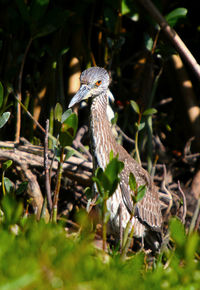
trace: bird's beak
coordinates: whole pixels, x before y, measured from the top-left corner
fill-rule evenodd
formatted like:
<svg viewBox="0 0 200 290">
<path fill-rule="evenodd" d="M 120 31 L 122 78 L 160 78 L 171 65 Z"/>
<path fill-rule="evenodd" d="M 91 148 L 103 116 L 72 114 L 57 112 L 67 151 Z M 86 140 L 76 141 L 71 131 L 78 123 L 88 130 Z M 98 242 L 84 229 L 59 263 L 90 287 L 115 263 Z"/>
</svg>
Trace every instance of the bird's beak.
<svg viewBox="0 0 200 290">
<path fill-rule="evenodd" d="M 81 101 L 89 98 L 91 94 L 90 92 L 91 88 L 87 85 L 81 85 L 80 89 L 78 91 L 73 97 L 68 106 L 68 108 L 70 108 Z"/>
</svg>

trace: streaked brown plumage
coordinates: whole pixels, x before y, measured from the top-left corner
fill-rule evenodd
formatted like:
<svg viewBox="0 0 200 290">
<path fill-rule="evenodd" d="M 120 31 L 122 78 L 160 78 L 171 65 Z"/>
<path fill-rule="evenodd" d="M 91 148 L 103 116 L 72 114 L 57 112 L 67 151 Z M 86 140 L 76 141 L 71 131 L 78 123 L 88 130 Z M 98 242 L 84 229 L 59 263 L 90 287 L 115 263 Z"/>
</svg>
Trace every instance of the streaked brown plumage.
<svg viewBox="0 0 200 290">
<path fill-rule="evenodd" d="M 108 89 L 110 82 L 109 75 L 105 69 L 97 67 L 93 67 L 84 71 L 80 76 L 81 85 L 80 89 L 70 102 L 69 107 L 70 107 L 84 99 L 92 98 L 90 109 L 90 126 L 94 167 L 100 167 L 104 169 L 109 161 L 110 150 L 112 150 L 114 154 L 119 156 L 119 160 L 124 161 L 124 168 L 120 175 L 120 183 L 117 189 L 107 202 L 107 207 L 110 213 L 109 228 L 111 233 L 118 238 L 119 236 L 119 206 L 121 203 L 122 215 L 122 227 L 125 228 L 130 217 L 130 213 L 133 209 L 131 194 L 133 194 L 129 186 L 129 176 L 131 171 L 136 179 L 138 186 L 146 184 L 147 190 L 143 199 L 139 202 L 137 204 L 132 222 L 134 226 L 134 235 L 137 237 L 144 238 L 153 250 L 158 249 L 162 241 L 161 234 L 161 229 L 162 217 L 158 192 L 148 172 L 141 167 L 128 153 L 122 146 L 117 143 L 111 129 L 111 125 L 107 117 Z"/>
</svg>

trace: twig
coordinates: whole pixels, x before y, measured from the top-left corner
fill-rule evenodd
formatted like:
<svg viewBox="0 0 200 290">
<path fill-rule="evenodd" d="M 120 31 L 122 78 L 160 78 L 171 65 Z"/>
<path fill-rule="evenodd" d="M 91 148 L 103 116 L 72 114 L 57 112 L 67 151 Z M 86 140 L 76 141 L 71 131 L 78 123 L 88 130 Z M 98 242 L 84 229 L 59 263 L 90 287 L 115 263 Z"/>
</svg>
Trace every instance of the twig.
<svg viewBox="0 0 200 290">
<path fill-rule="evenodd" d="M 57 179 L 54 195 L 53 205 L 52 214 L 52 218 L 53 222 L 55 222 L 56 224 L 57 219 L 57 215 L 58 201 L 60 189 L 61 183 L 62 174 L 63 170 L 64 154 L 64 149 L 62 146 L 61 151 L 61 152 L 59 164 L 57 174 Z"/>
<path fill-rule="evenodd" d="M 115 125 L 117 131 L 122 135 L 124 139 L 130 143 L 135 145 L 135 141 L 126 135 L 118 125 Z"/>
<path fill-rule="evenodd" d="M 197 204 L 193 217 L 191 222 L 189 230 L 189 234 L 191 234 L 193 231 L 195 227 L 196 221 L 197 221 L 200 210 L 200 199 L 199 197 Z"/>
<path fill-rule="evenodd" d="M 188 49 L 184 43 L 173 28 L 171 28 L 165 19 L 161 14 L 154 4 L 149 0 L 138 0 L 138 1 L 149 13 L 152 17 L 160 26 L 170 40 L 176 48 L 177 50 L 180 54 L 190 66 L 191 68 L 194 72 L 199 80 L 200 80 L 200 67 L 196 60 Z"/>
<path fill-rule="evenodd" d="M 185 219 L 187 211 L 187 205 L 185 195 L 180 185 L 180 181 L 178 181 L 178 188 L 182 196 L 183 200 L 183 210 L 182 223 L 185 224 Z"/>
<path fill-rule="evenodd" d="M 32 42 L 32 38 L 30 38 L 28 43 L 26 47 L 22 62 L 20 68 L 19 75 L 18 86 L 17 97 L 18 95 L 18 100 L 21 101 L 22 99 L 22 80 L 24 67 L 27 54 L 29 50 L 30 46 Z M 18 101 L 17 108 L 17 117 L 16 124 L 15 141 L 17 143 L 19 143 L 20 136 L 21 124 L 21 106 L 20 102 L 19 103 Z"/>
<path fill-rule="evenodd" d="M 39 123 L 32 115 L 27 109 L 21 101 L 21 98 L 20 100 L 19 96 L 14 95 L 15 99 L 16 99 L 20 106 L 21 107 L 24 109 L 27 114 L 31 119 L 32 120 L 33 120 L 40 130 L 44 133 L 45 133 L 45 130 Z"/>
<path fill-rule="evenodd" d="M 46 126 L 44 142 L 44 161 L 45 177 L 45 181 L 46 195 L 48 203 L 48 206 L 51 213 L 52 210 L 52 200 L 51 195 L 50 178 L 49 174 L 48 157 L 48 137 L 49 123 L 49 119 L 47 119 L 46 122 Z"/>
</svg>

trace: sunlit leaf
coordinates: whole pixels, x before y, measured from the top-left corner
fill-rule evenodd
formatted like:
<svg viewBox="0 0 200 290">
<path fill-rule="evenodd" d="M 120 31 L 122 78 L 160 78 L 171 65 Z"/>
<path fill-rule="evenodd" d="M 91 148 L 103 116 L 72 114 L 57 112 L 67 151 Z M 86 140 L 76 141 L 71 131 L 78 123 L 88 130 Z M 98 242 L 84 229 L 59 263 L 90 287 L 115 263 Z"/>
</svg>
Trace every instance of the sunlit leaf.
<svg viewBox="0 0 200 290">
<path fill-rule="evenodd" d="M 149 36 L 149 34 L 145 34 L 145 46 L 147 50 L 152 51 L 153 45 L 153 41 L 152 37 Z"/>
<path fill-rule="evenodd" d="M 137 114 L 140 114 L 140 110 L 138 105 L 135 101 L 131 100 L 130 102 L 132 107 Z"/>
<path fill-rule="evenodd" d="M 73 110 L 69 109 L 67 110 L 62 114 L 61 123 L 65 123 L 64 122 L 72 113 L 72 111 Z"/>
<path fill-rule="evenodd" d="M 175 9 L 168 14 L 167 14 L 165 18 L 166 18 L 167 21 L 171 27 L 175 26 L 179 19 L 182 18 L 186 17 L 187 13 L 187 9 L 185 8 L 177 8 Z"/>
<path fill-rule="evenodd" d="M 130 9 L 127 4 L 125 0 L 122 0 L 122 10 L 121 8 L 122 15 L 124 15 L 130 12 Z"/>
<path fill-rule="evenodd" d="M 72 137 L 75 137 L 78 126 L 78 119 L 76 114 L 74 113 L 73 113 L 67 117 L 67 120 L 66 118 L 64 122 L 63 122 L 61 131 L 63 132 L 67 132 L 66 131 L 70 134 L 71 134 Z"/>
<path fill-rule="evenodd" d="M 142 200 L 146 193 L 146 185 L 141 185 L 140 187 L 139 185 L 137 192 L 136 200 L 138 203 L 141 199 Z"/>
<path fill-rule="evenodd" d="M 4 112 L 0 117 L 0 128 L 2 128 L 7 122 L 10 116 L 10 112 Z"/>
<path fill-rule="evenodd" d="M 145 126 L 145 122 L 143 122 L 139 124 L 138 127 L 138 131 L 139 131 L 143 130 Z"/>
<path fill-rule="evenodd" d="M 108 177 L 111 183 L 113 183 L 116 178 L 117 178 L 119 174 L 122 170 L 124 166 L 123 162 L 119 161 L 116 157 L 112 159 L 108 164 L 105 170 L 105 173 Z"/>
<path fill-rule="evenodd" d="M 157 113 L 157 110 L 154 108 L 148 108 L 150 109 L 146 109 L 143 113 L 144 116 L 156 114 L 154 113 Z"/>
<path fill-rule="evenodd" d="M 135 193 L 137 190 L 137 183 L 135 177 L 132 172 L 130 172 L 129 179 L 129 185 L 132 191 L 133 190 Z"/>
<path fill-rule="evenodd" d="M 6 170 L 12 165 L 13 161 L 12 160 L 8 160 L 4 162 L 2 168 L 4 172 Z"/>
<path fill-rule="evenodd" d="M 57 121 L 61 122 L 62 116 L 62 112 L 63 110 L 61 105 L 59 104 L 61 103 L 57 103 L 55 107 L 54 114 L 55 120 L 59 120 Z"/>
<path fill-rule="evenodd" d="M 9 194 L 13 193 L 14 189 L 14 184 L 13 183 L 9 178 L 5 177 L 4 178 L 4 183 L 5 189 L 7 194 Z"/>
</svg>

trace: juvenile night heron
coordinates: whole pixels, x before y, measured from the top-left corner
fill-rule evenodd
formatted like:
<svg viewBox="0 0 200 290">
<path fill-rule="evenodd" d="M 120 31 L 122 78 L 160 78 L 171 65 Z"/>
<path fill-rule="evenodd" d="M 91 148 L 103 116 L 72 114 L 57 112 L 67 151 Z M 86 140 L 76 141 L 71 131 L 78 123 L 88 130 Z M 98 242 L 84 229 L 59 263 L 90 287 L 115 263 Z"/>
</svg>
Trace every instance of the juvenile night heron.
<svg viewBox="0 0 200 290">
<path fill-rule="evenodd" d="M 120 183 L 116 191 L 107 201 L 107 207 L 110 213 L 109 228 L 110 232 L 117 238 L 119 237 L 120 225 L 121 224 L 124 230 L 130 218 L 130 214 L 133 210 L 133 206 L 131 196 L 132 192 L 129 186 L 129 175 L 132 172 L 136 179 L 138 186 L 146 184 L 147 189 L 144 198 L 136 204 L 135 213 L 132 222 L 134 229 L 134 236 L 140 238 L 144 239 L 151 249 L 155 250 L 159 249 L 162 241 L 161 228 L 162 219 L 161 210 L 158 192 L 148 172 L 139 165 L 128 153 L 122 146 L 117 143 L 111 129 L 111 125 L 108 119 L 107 114 L 108 95 L 109 91 L 108 87 L 111 81 L 108 73 L 104 68 L 96 67 L 92 67 L 82 72 L 80 79 L 81 85 L 79 90 L 72 99 L 69 105 L 69 108 L 80 102 L 89 98 L 91 99 L 90 106 L 90 123 L 91 143 L 93 155 L 94 168 L 100 167 L 104 169 L 108 163 L 111 150 L 113 151 L 115 157 L 118 153 L 119 160 L 124 162 L 124 168 L 120 175 Z M 119 208 L 121 204 L 121 222 L 119 216 Z"/>
</svg>

